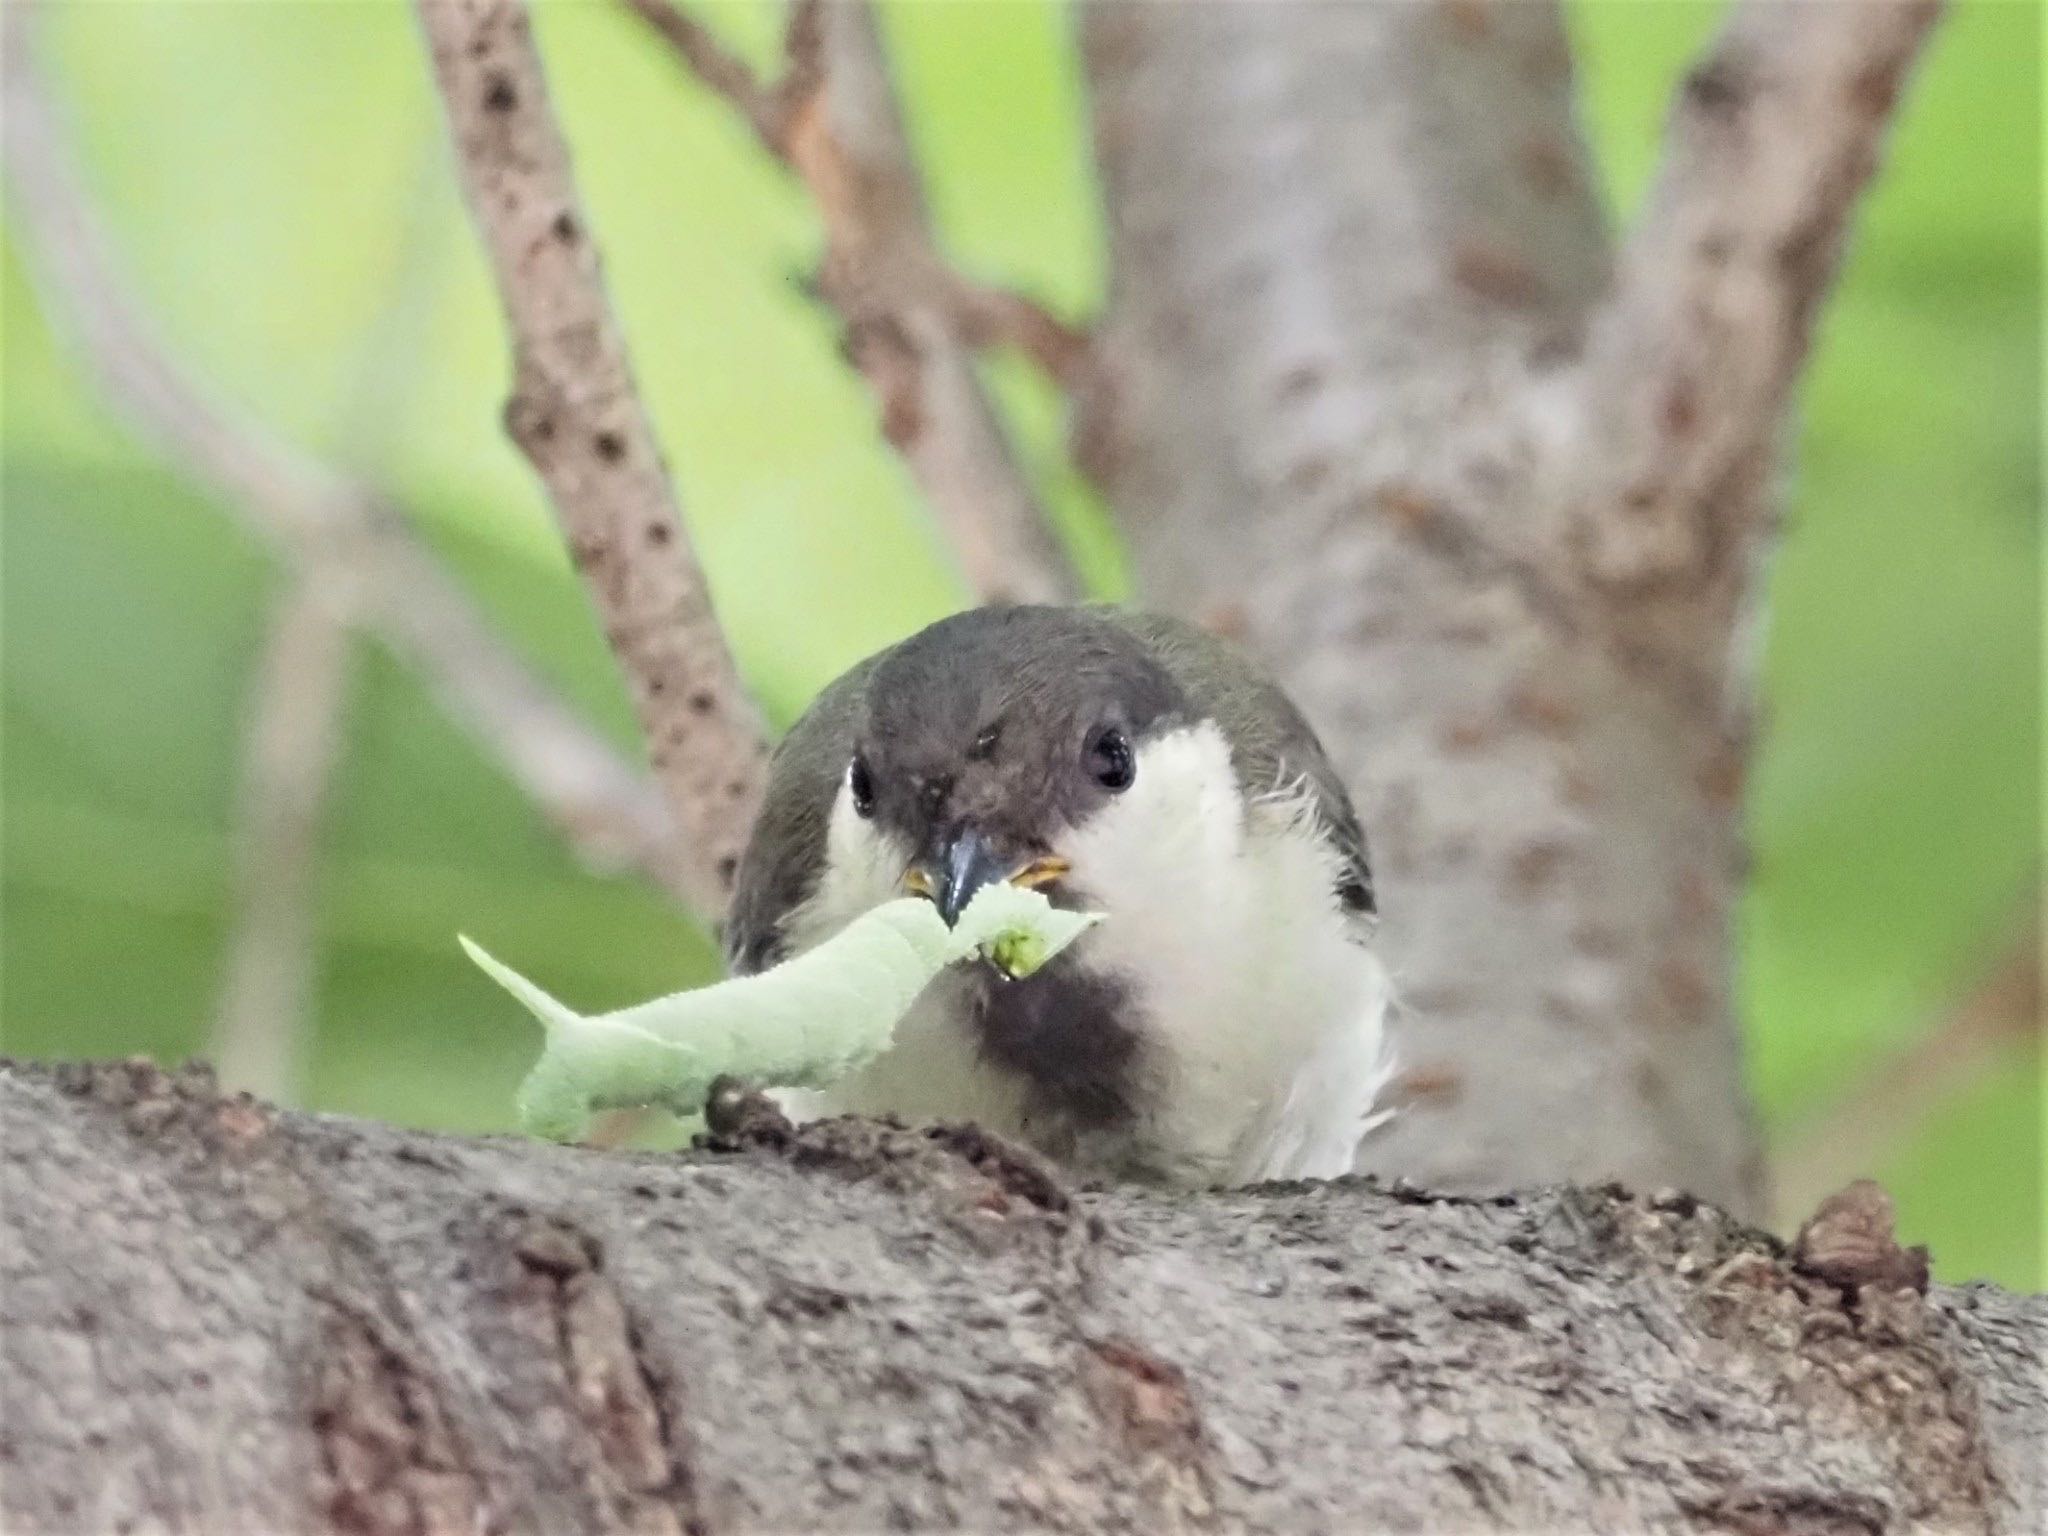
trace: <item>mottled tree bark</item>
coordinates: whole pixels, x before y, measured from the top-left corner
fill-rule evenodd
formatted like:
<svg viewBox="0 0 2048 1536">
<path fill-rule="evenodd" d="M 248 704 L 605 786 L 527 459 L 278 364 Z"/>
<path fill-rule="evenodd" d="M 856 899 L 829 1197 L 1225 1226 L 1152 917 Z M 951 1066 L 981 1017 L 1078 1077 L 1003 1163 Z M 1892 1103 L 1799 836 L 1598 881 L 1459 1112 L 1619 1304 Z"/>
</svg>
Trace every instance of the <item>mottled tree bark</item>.
<svg viewBox="0 0 2048 1536">
<path fill-rule="evenodd" d="M 1129 530 L 1140 599 L 1240 633 L 1280 671 L 1359 793 L 1383 894 L 1384 946 L 1402 994 L 1403 1115 L 1367 1148 L 1368 1166 L 1467 1191 L 1570 1178 L 1682 1185 L 1740 1210 L 1758 1210 L 1762 1185 L 1730 1008 L 1729 917 L 1743 873 L 1740 792 L 1749 740 L 1748 639 L 1784 407 L 1900 80 L 1935 14 L 1929 0 L 1745 0 L 1680 97 L 1664 179 L 1618 261 L 1612 252 L 1572 107 L 1570 53 L 1557 5 L 1541 2 L 1104 4 L 1082 12 L 1113 258 L 1112 297 L 1077 426 L 1078 447 Z"/>
<path fill-rule="evenodd" d="M 1924 1258 L 1891 1245 L 1882 1200 L 1848 1200 L 1793 1251 L 1688 1198 L 1567 1189 L 1485 1200 L 1439 1198 L 1347 1180 L 1203 1196 L 1066 1192 L 1034 1162 L 968 1129 L 910 1132 L 862 1121 L 752 1126 L 718 1148 L 673 1157 L 442 1138 L 220 1097 L 203 1074 L 113 1065 L 0 1068 L 0 1140 L 5 1152 L 0 1513 L 8 1532 L 517 1532 L 1610 1530 L 1692 1532 L 2034 1531 L 2041 1528 L 2048 1303 L 1983 1287 L 1923 1289 Z"/>
</svg>

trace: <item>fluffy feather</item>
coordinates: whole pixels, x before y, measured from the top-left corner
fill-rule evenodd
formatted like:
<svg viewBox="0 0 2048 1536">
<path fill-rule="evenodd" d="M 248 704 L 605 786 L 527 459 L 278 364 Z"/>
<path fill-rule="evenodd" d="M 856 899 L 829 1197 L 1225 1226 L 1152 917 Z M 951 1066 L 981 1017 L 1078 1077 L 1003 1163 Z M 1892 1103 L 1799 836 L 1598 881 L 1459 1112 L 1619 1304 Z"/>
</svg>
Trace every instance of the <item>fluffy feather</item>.
<svg viewBox="0 0 2048 1536">
<path fill-rule="evenodd" d="M 1059 841 L 1082 903 L 1108 917 L 1058 962 L 1113 973 L 1131 984 L 1156 1077 L 1113 1162 L 1184 1185 L 1239 1184 L 1270 1178 L 1336 1176 L 1348 1171 L 1392 1066 L 1384 1029 L 1388 992 L 1385 971 L 1364 944 L 1364 921 L 1335 897 L 1346 857 L 1319 824 L 1308 785 L 1288 782 L 1248 802 L 1239 791 L 1228 745 L 1214 722 L 1203 721 L 1142 742 L 1134 785 Z M 800 1112 L 826 1108 L 894 1112 L 910 1118 L 967 1117 L 1009 1134 L 1025 1134 L 1020 1085 L 981 1059 L 960 977 L 937 980 L 900 1026 L 892 1050 L 820 1099 L 791 1105 Z M 793 952 L 808 948 L 875 904 L 893 897 L 910 851 L 854 811 L 842 785 L 829 818 L 824 869 L 814 894 L 791 914 L 784 930 Z"/>
</svg>

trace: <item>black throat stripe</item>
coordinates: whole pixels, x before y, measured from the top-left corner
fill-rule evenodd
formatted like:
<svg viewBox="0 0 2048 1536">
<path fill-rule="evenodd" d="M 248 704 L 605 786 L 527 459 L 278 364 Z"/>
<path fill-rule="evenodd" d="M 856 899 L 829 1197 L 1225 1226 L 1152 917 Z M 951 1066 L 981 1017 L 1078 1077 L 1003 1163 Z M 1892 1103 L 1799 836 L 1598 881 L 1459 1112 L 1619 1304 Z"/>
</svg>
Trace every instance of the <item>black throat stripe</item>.
<svg viewBox="0 0 2048 1536">
<path fill-rule="evenodd" d="M 1021 1078 L 1026 1086 L 1025 1116 L 1050 1135 L 1107 1130 L 1127 1125 L 1138 1113 L 1144 1053 L 1144 1038 L 1129 987 L 1115 976 L 1057 961 L 1031 977 L 1007 981 L 984 969 L 974 1000 L 974 1020 L 982 1059 Z"/>
</svg>

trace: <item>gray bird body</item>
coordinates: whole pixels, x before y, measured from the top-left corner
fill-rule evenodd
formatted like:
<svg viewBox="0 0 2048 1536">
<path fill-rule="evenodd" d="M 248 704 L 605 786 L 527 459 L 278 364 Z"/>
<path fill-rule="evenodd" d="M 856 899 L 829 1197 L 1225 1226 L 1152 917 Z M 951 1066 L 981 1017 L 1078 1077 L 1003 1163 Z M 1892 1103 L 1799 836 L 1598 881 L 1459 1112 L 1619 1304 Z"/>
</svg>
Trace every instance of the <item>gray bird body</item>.
<svg viewBox="0 0 2048 1536">
<path fill-rule="evenodd" d="M 1384 973 L 1366 944 L 1374 899 L 1364 837 L 1345 790 L 1307 723 L 1275 684 L 1230 644 L 1173 620 L 1107 608 L 1012 607 L 974 610 L 940 622 L 856 666 L 820 695 L 775 752 L 765 802 L 739 873 L 725 944 L 734 971 L 755 971 L 810 947 L 913 881 L 949 910 L 979 882 L 1008 877 L 1039 886 L 1059 905 L 1103 911 L 1108 919 L 1042 972 L 1017 982 L 980 967 L 948 971 L 920 998 L 883 1057 L 807 1108 L 899 1113 L 909 1119 L 966 1118 L 1030 1141 L 1085 1173 L 1199 1185 L 1346 1172 L 1387 1074 Z"/>
</svg>

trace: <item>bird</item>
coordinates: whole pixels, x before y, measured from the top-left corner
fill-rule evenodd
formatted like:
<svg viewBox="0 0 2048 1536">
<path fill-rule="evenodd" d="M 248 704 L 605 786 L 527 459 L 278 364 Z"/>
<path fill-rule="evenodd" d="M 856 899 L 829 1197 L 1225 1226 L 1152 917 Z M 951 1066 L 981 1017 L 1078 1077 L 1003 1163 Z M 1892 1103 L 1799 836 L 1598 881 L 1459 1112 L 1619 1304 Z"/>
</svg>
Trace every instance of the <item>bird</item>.
<svg viewBox="0 0 2048 1536">
<path fill-rule="evenodd" d="M 730 970 L 750 975 L 811 948 L 878 904 L 912 894 L 931 900 L 949 925 L 983 885 L 1005 879 L 1104 920 L 1037 974 L 1013 980 L 985 962 L 947 970 L 919 995 L 882 1054 L 820 1094 L 785 1096 L 793 1114 L 891 1114 L 910 1123 L 965 1120 L 1028 1145 L 1081 1178 L 1201 1189 L 1349 1173 L 1393 1071 L 1387 972 L 1371 947 L 1377 905 L 1364 832 L 1345 787 L 1308 722 L 1273 679 L 1232 642 L 1174 618 L 1106 605 L 1017 605 L 974 608 L 943 619 L 857 664 L 818 695 L 772 753 L 762 808 L 741 859 L 723 939 Z"/>
</svg>

